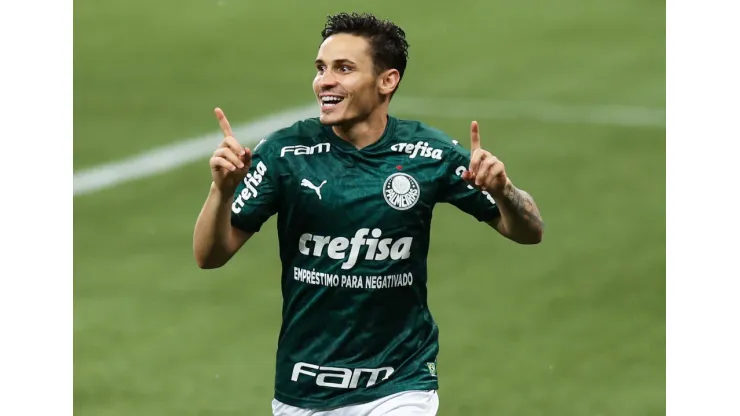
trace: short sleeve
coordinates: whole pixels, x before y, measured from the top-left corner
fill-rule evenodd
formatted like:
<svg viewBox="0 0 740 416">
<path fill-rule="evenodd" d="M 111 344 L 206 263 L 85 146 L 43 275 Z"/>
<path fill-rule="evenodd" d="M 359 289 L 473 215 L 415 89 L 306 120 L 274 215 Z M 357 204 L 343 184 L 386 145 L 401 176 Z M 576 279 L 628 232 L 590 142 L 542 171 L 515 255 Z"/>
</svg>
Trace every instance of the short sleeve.
<svg viewBox="0 0 740 416">
<path fill-rule="evenodd" d="M 445 203 L 450 203 L 462 211 L 474 217 L 479 221 L 491 221 L 500 215 L 500 211 L 494 200 L 487 192 L 479 190 L 468 184 L 462 177 L 463 172 L 466 171 L 470 164 L 470 151 L 457 145 L 448 153 L 444 167 L 442 185 L 440 192 L 439 201 Z"/>
<path fill-rule="evenodd" d="M 270 156 L 269 148 L 260 145 L 254 150 L 251 166 L 248 173 L 235 190 L 231 213 L 231 223 L 234 227 L 247 232 L 258 232 L 263 224 L 273 215 L 277 212 L 278 190 L 276 167 Z"/>
</svg>

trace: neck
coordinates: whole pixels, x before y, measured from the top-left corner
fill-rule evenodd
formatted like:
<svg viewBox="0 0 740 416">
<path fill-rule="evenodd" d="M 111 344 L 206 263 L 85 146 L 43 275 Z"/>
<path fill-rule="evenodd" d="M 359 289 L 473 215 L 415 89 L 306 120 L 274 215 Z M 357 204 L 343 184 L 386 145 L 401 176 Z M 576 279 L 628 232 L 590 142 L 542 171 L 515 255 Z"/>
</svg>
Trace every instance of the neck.
<svg viewBox="0 0 740 416">
<path fill-rule="evenodd" d="M 388 113 L 382 106 L 374 111 L 366 118 L 361 121 L 350 123 L 343 125 L 336 125 L 332 127 L 335 134 L 341 138 L 353 144 L 356 148 L 360 149 L 374 143 L 379 140 L 386 128 Z"/>
</svg>

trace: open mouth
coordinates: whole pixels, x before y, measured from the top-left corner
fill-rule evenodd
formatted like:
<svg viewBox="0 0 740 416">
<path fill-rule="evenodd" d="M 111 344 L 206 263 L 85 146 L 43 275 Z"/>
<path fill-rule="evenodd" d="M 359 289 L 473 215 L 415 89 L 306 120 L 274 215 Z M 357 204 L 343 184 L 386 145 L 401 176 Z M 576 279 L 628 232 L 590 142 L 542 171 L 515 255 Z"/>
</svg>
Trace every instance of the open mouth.
<svg viewBox="0 0 740 416">
<path fill-rule="evenodd" d="M 340 103 L 344 100 L 344 97 L 334 96 L 325 96 L 321 97 L 321 103 L 323 108 L 330 108 L 334 107 Z"/>
</svg>

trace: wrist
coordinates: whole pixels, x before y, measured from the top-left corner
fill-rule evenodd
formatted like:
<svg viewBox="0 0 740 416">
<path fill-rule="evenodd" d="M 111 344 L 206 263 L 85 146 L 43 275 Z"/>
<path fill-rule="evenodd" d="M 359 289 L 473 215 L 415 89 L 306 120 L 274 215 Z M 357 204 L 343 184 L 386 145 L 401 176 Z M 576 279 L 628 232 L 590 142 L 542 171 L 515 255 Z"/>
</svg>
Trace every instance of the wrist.
<svg viewBox="0 0 740 416">
<path fill-rule="evenodd" d="M 220 202 L 223 203 L 231 203 L 235 189 L 231 191 L 226 190 L 219 188 L 213 181 L 210 187 L 209 194 Z"/>
<path fill-rule="evenodd" d="M 503 187 L 497 190 L 489 191 L 488 192 L 494 199 L 498 201 L 500 200 L 507 199 L 511 198 L 512 194 L 516 191 L 516 189 L 510 179 L 507 176 L 506 182 Z"/>
</svg>

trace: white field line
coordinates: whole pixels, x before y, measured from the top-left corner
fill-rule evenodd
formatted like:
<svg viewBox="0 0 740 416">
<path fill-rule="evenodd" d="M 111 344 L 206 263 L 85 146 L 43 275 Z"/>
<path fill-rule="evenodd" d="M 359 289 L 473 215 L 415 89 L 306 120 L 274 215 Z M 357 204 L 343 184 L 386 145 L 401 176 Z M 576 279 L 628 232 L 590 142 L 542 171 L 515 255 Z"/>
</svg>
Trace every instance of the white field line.
<svg viewBox="0 0 740 416">
<path fill-rule="evenodd" d="M 86 194 L 113 187 L 122 183 L 173 170 L 184 165 L 201 159 L 213 153 L 220 142 L 223 138 L 223 134 L 218 130 L 212 134 L 200 137 L 182 140 L 171 144 L 158 147 L 135 156 L 85 169 L 74 173 L 73 182 L 73 192 L 75 196 Z M 318 115 L 318 108 L 316 104 L 312 104 L 271 115 L 253 122 L 232 127 L 234 135 L 246 146 L 250 146 L 269 133 L 292 123 L 297 120 Z"/>
<path fill-rule="evenodd" d="M 403 116 L 484 119 L 521 119 L 560 123 L 605 125 L 629 127 L 642 127 L 665 128 L 665 110 L 645 107 L 623 106 L 575 106 L 533 102 L 511 102 L 482 99 L 426 98 L 396 97 L 390 110 Z M 205 136 L 177 141 L 134 156 L 75 172 L 73 190 L 74 196 L 86 194 L 113 187 L 123 183 L 173 170 L 184 165 L 201 159 L 211 154 L 222 138 L 220 131 Z M 316 103 L 271 115 L 255 121 L 233 127 L 234 133 L 245 145 L 250 146 L 272 131 L 289 125 L 298 120 L 319 115 Z"/>
<path fill-rule="evenodd" d="M 629 127 L 651 127 L 658 128 L 665 127 L 665 109 L 634 106 L 602 105 L 568 105 L 540 102 L 499 101 L 487 99 L 463 98 L 420 98 L 398 97 L 392 105 L 392 109 L 409 116 L 436 117 L 482 119 L 516 119 L 533 120 L 556 123 L 577 124 L 586 124 Z"/>
</svg>

